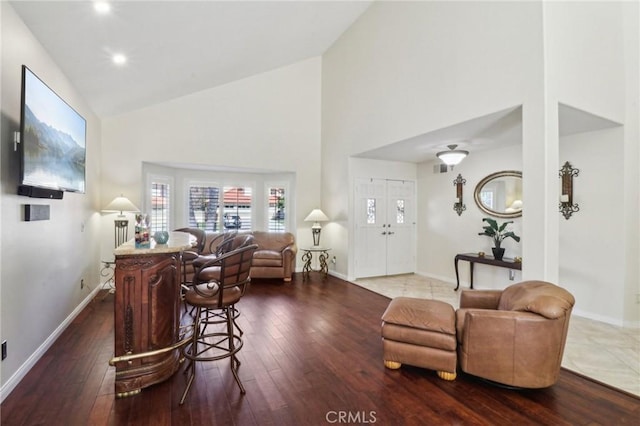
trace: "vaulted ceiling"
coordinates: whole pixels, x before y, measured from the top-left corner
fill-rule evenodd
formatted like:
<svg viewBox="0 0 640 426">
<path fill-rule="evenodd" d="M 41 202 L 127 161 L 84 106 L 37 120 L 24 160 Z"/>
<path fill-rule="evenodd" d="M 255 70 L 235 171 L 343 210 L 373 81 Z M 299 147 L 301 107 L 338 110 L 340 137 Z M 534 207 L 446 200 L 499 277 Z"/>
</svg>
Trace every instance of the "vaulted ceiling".
<svg viewBox="0 0 640 426">
<path fill-rule="evenodd" d="M 21 18 L 96 113 L 103 117 L 129 111 L 227 83 L 323 54 L 356 19 L 371 5 L 370 1 L 112 1 L 110 13 L 98 14 L 92 1 L 27 1 L 13 0 L 11 4 Z M 128 62 L 119 66 L 112 62 L 112 56 L 117 53 L 125 55 Z"/>
<path fill-rule="evenodd" d="M 102 117 L 120 114 L 251 76 L 323 54 L 372 4 L 374 0 L 336 1 L 326 0 L 304 1 L 195 1 L 191 0 L 171 1 L 142 0 L 110 1 L 110 13 L 100 14 L 94 10 L 95 1 L 48 1 L 10 0 L 11 5 L 94 111 Z M 389 145 L 360 154 L 360 157 L 415 162 L 433 159 L 435 153 L 450 144 L 472 151 L 522 143 L 521 108 L 516 106 L 401 141 L 389 141 Z M 560 134 L 564 135 L 617 125 L 582 111 L 559 105 Z M 124 54 L 127 59 L 126 64 L 116 65 L 112 60 L 114 54 Z"/>
</svg>

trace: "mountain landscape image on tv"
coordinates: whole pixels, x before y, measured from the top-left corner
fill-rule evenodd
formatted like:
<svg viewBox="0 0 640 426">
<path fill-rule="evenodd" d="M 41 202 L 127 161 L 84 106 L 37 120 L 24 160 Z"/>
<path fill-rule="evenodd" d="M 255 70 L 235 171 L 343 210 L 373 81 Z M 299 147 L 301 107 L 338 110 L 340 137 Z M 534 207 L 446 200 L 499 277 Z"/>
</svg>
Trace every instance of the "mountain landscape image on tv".
<svg viewBox="0 0 640 426">
<path fill-rule="evenodd" d="M 21 130 L 22 136 L 22 185 L 84 193 L 85 189 L 86 129 L 86 120 L 81 116 L 25 66 L 23 66 L 23 85 Z"/>
</svg>

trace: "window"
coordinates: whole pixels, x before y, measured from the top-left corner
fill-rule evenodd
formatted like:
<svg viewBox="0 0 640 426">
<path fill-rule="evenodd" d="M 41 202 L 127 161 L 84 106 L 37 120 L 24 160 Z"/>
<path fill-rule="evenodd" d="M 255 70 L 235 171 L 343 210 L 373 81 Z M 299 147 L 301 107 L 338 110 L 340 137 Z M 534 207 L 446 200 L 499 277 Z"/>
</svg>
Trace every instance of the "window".
<svg viewBox="0 0 640 426">
<path fill-rule="evenodd" d="M 222 232 L 230 230 L 259 230 L 277 232 L 290 231 L 296 223 L 292 211 L 295 206 L 295 174 L 287 172 L 278 173 L 232 172 L 221 170 L 201 170 L 173 167 L 143 162 L 142 171 L 144 178 L 144 201 L 141 210 L 154 216 L 154 227 L 164 227 L 168 231 L 173 229 L 190 227 L 202 229 L 208 232 Z"/>
<path fill-rule="evenodd" d="M 169 230 L 170 192 L 170 186 L 168 182 L 155 179 L 152 179 L 151 184 L 151 189 L 150 193 L 151 197 L 151 213 L 150 222 L 151 234 L 152 234 L 158 231 L 165 231 Z"/>
<path fill-rule="evenodd" d="M 492 189 L 486 189 L 482 188 L 484 189 L 480 192 L 480 197 L 482 204 L 488 207 L 489 209 L 496 210 L 495 201 L 494 203 L 495 195 L 495 191 Z"/>
<path fill-rule="evenodd" d="M 367 224 L 375 224 L 376 222 L 376 199 L 374 198 L 369 198 L 366 200 L 367 216 Z"/>
<path fill-rule="evenodd" d="M 189 227 L 199 228 L 204 230 L 215 231 L 219 230 L 220 190 L 218 187 L 195 185 L 189 186 L 188 215 L 188 219 Z"/>
<path fill-rule="evenodd" d="M 405 202 L 403 199 L 399 199 L 397 200 L 396 201 L 396 224 L 404 224 L 405 214 Z"/>
<path fill-rule="evenodd" d="M 252 229 L 252 187 L 225 186 L 223 189 L 223 216 L 222 218 L 223 228 L 227 230 L 231 229 L 248 230 Z"/>
<path fill-rule="evenodd" d="M 286 208 L 285 199 L 285 188 L 281 186 L 270 186 L 267 188 L 268 200 L 267 212 L 268 218 L 268 231 L 277 232 L 286 232 L 285 217 Z"/>
</svg>

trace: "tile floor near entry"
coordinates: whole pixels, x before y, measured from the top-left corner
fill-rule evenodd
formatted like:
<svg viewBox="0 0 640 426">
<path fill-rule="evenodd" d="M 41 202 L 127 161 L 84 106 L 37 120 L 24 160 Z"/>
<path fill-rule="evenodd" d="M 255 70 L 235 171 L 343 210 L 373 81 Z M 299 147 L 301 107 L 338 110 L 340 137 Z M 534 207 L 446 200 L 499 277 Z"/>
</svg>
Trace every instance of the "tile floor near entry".
<svg viewBox="0 0 640 426">
<path fill-rule="evenodd" d="M 569 331 L 562 364 L 565 368 L 636 395 L 640 396 L 640 330 L 620 327 L 584 318 L 573 314 L 570 321 Z M 357 279 L 354 283 L 368 289 L 391 298 L 400 296 L 426 298 L 444 301 L 458 309 L 460 291 L 456 292 L 452 284 L 419 275 L 410 274 L 394 276 Z"/>
</svg>

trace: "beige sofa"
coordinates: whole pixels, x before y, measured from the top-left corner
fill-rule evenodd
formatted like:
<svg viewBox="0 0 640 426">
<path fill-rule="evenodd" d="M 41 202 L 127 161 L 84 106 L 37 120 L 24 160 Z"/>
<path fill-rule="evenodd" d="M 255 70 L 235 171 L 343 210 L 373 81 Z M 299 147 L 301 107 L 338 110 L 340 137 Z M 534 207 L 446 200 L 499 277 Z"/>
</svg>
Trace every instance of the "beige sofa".
<svg viewBox="0 0 640 426">
<path fill-rule="evenodd" d="M 294 235 L 288 232 L 240 231 L 237 235 L 250 234 L 254 236 L 254 243 L 258 245 L 258 248 L 254 254 L 251 270 L 251 278 L 280 278 L 287 282 L 291 281 L 293 272 L 295 272 L 295 268 L 297 252 L 297 247 Z M 209 255 L 216 252 L 217 246 L 223 241 L 224 233 L 207 231 L 203 249 L 200 254 L 203 255 Z M 187 280 L 190 281 L 194 272 L 192 267 L 187 264 Z"/>
</svg>

